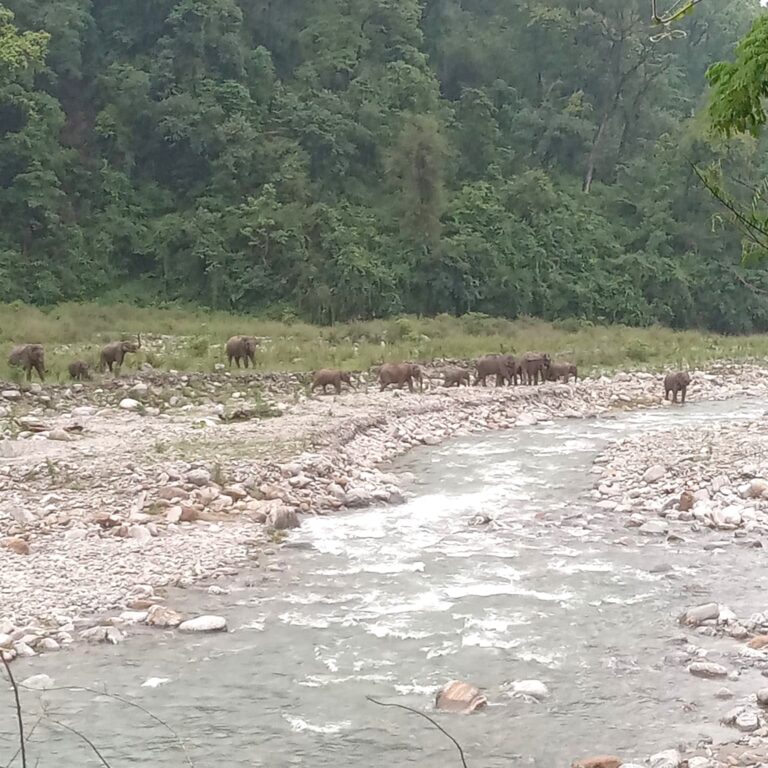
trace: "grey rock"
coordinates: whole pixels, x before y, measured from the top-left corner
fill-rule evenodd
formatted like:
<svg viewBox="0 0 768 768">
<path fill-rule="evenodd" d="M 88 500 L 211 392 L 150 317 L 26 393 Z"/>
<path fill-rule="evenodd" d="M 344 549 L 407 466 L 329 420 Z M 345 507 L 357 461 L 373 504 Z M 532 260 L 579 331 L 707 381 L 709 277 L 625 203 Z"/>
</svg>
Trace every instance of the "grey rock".
<svg viewBox="0 0 768 768">
<path fill-rule="evenodd" d="M 227 631 L 227 623 L 225 617 L 210 615 L 204 615 L 182 622 L 179 626 L 179 631 L 192 633 L 199 632 Z"/>
<path fill-rule="evenodd" d="M 711 678 L 726 677 L 728 673 L 727 669 L 721 665 L 711 662 L 694 662 L 689 665 L 688 670 L 691 675 L 704 678 Z"/>
<path fill-rule="evenodd" d="M 679 623 L 691 626 L 698 626 L 705 621 L 717 619 L 720 613 L 720 606 L 716 603 L 709 603 L 687 609 L 679 618 Z"/>
<path fill-rule="evenodd" d="M 196 468 L 187 473 L 186 480 L 193 485 L 200 487 L 205 486 L 210 484 L 211 480 L 210 472 L 203 468 Z"/>
<path fill-rule="evenodd" d="M 649 484 L 656 482 L 666 475 L 666 468 L 659 463 L 648 468 L 643 475 L 643 481 Z"/>
</svg>

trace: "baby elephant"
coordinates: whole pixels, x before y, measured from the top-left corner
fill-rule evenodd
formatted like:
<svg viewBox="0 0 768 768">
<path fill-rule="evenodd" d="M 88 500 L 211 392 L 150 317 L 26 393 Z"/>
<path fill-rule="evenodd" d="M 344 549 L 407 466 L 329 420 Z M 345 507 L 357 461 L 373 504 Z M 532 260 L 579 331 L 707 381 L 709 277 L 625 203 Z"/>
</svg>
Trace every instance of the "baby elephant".
<svg viewBox="0 0 768 768">
<path fill-rule="evenodd" d="M 69 363 L 68 370 L 71 379 L 80 381 L 92 378 L 89 364 L 86 362 L 81 360 L 77 360 Z"/>
<path fill-rule="evenodd" d="M 326 392 L 326 388 L 329 384 L 334 386 L 337 394 L 341 393 L 341 382 L 345 383 L 352 389 L 356 389 L 351 381 L 351 376 L 349 372 L 343 371 L 336 369 L 321 369 L 314 374 L 311 386 L 311 391 L 314 392 L 317 387 L 322 387 L 324 395 Z"/>
<path fill-rule="evenodd" d="M 388 385 L 394 384 L 401 388 L 406 382 L 410 392 L 414 391 L 413 383 L 414 379 L 419 385 L 419 391 L 423 391 L 423 375 L 421 369 L 417 364 L 404 363 L 396 364 L 388 363 L 381 366 L 379 370 L 379 375 L 380 391 L 384 391 Z"/>
<path fill-rule="evenodd" d="M 444 372 L 444 387 L 460 387 L 462 384 L 468 387 L 470 386 L 470 371 L 463 368 L 450 368 Z"/>
<path fill-rule="evenodd" d="M 672 402 L 677 402 L 677 398 L 678 392 L 681 393 L 681 402 L 685 403 L 687 387 L 691 382 L 691 378 L 687 372 L 678 372 L 667 374 L 664 380 L 665 400 L 668 400 L 671 391 L 673 395 Z"/>
<path fill-rule="evenodd" d="M 548 381 L 555 381 L 562 379 L 564 383 L 568 383 L 571 376 L 573 376 L 575 381 L 578 381 L 577 368 L 576 364 L 564 363 L 551 363 L 546 372 L 546 377 Z"/>
</svg>

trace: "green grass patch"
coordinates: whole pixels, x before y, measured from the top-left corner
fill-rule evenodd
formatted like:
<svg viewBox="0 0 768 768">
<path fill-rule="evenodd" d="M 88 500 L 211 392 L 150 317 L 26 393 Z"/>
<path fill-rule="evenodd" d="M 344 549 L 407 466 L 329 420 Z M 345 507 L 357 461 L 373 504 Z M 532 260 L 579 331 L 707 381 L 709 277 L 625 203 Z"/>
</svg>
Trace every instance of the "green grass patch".
<svg viewBox="0 0 768 768">
<path fill-rule="evenodd" d="M 224 345 L 227 338 L 238 333 L 264 338 L 255 359 L 258 371 L 309 371 L 328 366 L 363 370 L 382 363 L 409 360 L 427 361 L 443 357 L 469 359 L 486 353 L 540 350 L 577 363 L 583 373 L 639 368 L 698 367 L 716 360 L 765 360 L 768 356 L 768 335 L 726 336 L 695 331 L 674 331 L 663 327 L 636 328 L 587 324 L 574 320 L 552 323 L 526 318 L 511 320 L 474 314 L 458 317 L 443 315 L 431 318 L 403 317 L 322 327 L 299 322 L 284 323 L 251 316 L 197 310 L 140 308 L 128 305 L 66 304 L 46 310 L 14 303 L 0 306 L 0 342 L 5 352 L 0 360 L 0 378 L 19 378 L 7 365 L 7 352 L 14 343 L 37 342 L 45 344 L 49 381 L 65 381 L 67 364 L 75 358 L 85 359 L 96 369 L 100 347 L 108 341 L 142 334 L 142 350 L 126 356 L 123 372 L 135 371 L 143 362 L 161 370 L 212 371 L 225 362 Z"/>
</svg>

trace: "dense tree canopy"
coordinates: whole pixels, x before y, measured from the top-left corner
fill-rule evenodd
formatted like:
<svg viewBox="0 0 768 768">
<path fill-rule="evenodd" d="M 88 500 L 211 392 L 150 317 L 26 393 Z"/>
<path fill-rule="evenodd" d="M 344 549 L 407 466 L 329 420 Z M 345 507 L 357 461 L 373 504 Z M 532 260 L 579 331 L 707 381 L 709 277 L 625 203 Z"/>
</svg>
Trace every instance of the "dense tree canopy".
<svg viewBox="0 0 768 768">
<path fill-rule="evenodd" d="M 679 24 L 687 37 L 654 41 L 646 0 L 131 0 L 4 0 L 16 19 L 0 9 L 0 299 L 47 304 L 70 298 L 118 297 L 147 302 L 181 301 L 325 321 L 407 312 L 470 312 L 708 328 L 739 332 L 768 328 L 768 281 L 761 273 L 745 278 L 738 235 L 719 226 L 719 206 L 698 183 L 691 163 L 717 163 L 746 179 L 759 176 L 763 154 L 754 140 L 726 144 L 710 138 L 700 117 L 710 63 L 729 57 L 760 11 L 757 0 L 701 4 Z M 45 67 L 35 67 L 49 34 Z"/>
</svg>

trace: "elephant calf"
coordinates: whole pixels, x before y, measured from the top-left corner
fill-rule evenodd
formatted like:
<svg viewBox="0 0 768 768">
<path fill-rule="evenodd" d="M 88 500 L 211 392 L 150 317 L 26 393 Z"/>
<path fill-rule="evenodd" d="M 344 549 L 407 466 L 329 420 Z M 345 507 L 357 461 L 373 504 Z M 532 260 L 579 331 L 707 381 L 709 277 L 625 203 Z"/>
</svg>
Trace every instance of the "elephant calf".
<svg viewBox="0 0 768 768">
<path fill-rule="evenodd" d="M 690 376 L 686 371 L 667 374 L 664 380 L 665 400 L 669 400 L 670 391 L 673 395 L 672 402 L 677 402 L 678 393 L 681 393 L 681 402 L 685 403 L 687 387 L 691 382 Z"/>
<path fill-rule="evenodd" d="M 470 386 L 470 371 L 463 368 L 450 368 L 444 372 L 444 387 L 459 387 L 463 384 L 465 386 Z"/>
<path fill-rule="evenodd" d="M 546 372 L 546 379 L 549 381 L 557 381 L 558 379 L 562 379 L 564 383 L 568 383 L 570 376 L 573 376 L 575 381 L 578 381 L 577 371 L 577 367 L 575 364 L 565 363 L 551 363 Z"/>
<path fill-rule="evenodd" d="M 414 392 L 413 381 L 416 380 L 419 385 L 419 391 L 423 391 L 423 377 L 421 369 L 417 364 L 402 363 L 398 364 L 386 364 L 382 365 L 379 371 L 380 392 L 391 384 L 396 384 L 398 388 L 402 388 L 403 384 L 407 383 L 409 391 Z"/>
<path fill-rule="evenodd" d="M 86 362 L 81 360 L 77 360 L 70 363 L 68 367 L 68 371 L 71 378 L 79 381 L 92 378 L 89 364 Z"/>
<path fill-rule="evenodd" d="M 356 389 L 351 380 L 351 373 L 336 369 L 321 369 L 314 374 L 311 386 L 311 392 L 315 391 L 317 387 L 322 387 L 324 395 L 326 392 L 326 387 L 330 385 L 334 386 L 337 395 L 341 393 L 341 384 L 345 383 L 352 389 Z"/>
<path fill-rule="evenodd" d="M 44 357 L 44 347 L 40 344 L 27 344 L 14 346 L 9 354 L 8 361 L 9 365 L 22 368 L 26 375 L 27 381 L 31 381 L 32 370 L 36 371 L 41 381 L 44 381 L 45 368 Z"/>
</svg>

